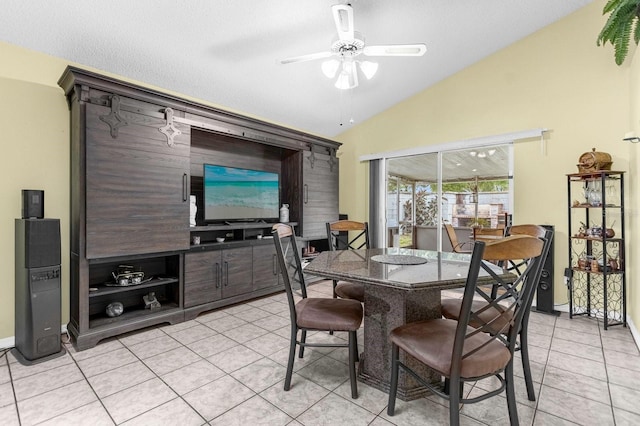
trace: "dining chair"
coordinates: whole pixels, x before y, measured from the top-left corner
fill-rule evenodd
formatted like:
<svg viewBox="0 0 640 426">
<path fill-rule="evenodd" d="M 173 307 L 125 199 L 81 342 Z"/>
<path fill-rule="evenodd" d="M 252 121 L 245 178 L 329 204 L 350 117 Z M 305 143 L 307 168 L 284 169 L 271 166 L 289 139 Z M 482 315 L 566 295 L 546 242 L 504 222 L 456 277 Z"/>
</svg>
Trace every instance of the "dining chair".
<svg viewBox="0 0 640 426">
<path fill-rule="evenodd" d="M 534 290 L 527 299 L 524 300 L 524 314 L 518 334 L 519 340 L 517 343 L 515 350 L 520 351 L 524 377 L 527 390 L 527 396 L 530 401 L 535 401 L 535 393 L 531 371 L 528 349 L 528 326 L 531 304 L 541 276 L 543 267 L 540 267 L 532 278 L 534 281 Z M 539 238 L 543 241 L 543 246 L 541 256 L 541 263 L 542 265 L 549 252 L 553 237 L 553 231 L 549 230 L 537 225 L 520 225 L 523 227 L 518 228 L 515 235 Z M 441 305 L 441 312 L 444 317 L 450 319 L 457 320 L 461 309 L 462 301 L 458 299 L 447 298 L 442 300 Z M 521 275 L 530 262 L 531 258 L 514 259 L 503 260 L 502 263 L 506 271 Z M 501 288 L 499 285 L 492 286 L 490 295 L 491 299 L 496 299 Z M 486 303 L 482 300 L 474 301 L 475 309 L 479 309 Z M 479 325 L 472 321 L 470 324 L 473 328 Z M 487 313 L 496 313 L 488 308 Z M 520 289 L 514 288 L 513 291 L 516 292 Z"/>
<path fill-rule="evenodd" d="M 473 227 L 473 240 L 482 240 L 483 237 L 501 237 L 505 236 L 505 228 L 487 228 Z"/>
<path fill-rule="evenodd" d="M 307 297 L 307 291 L 300 257 L 293 228 L 285 224 L 275 224 L 272 230 L 278 263 L 283 280 L 288 302 L 291 324 L 290 347 L 284 389 L 286 391 L 290 390 L 296 347 L 299 346 L 299 358 L 304 358 L 304 347 L 348 347 L 350 381 L 352 398 L 358 398 L 355 364 L 358 358 L 357 331 L 361 325 L 363 317 L 363 311 L 362 304 L 356 300 L 325 298 L 313 298 Z M 327 331 L 334 332 L 341 331 L 348 332 L 348 343 L 319 343 L 307 342 L 307 331 Z M 292 282 L 297 282 L 300 286 L 301 299 L 296 302 L 292 288 Z M 297 339 L 299 330 L 301 339 Z"/>
<path fill-rule="evenodd" d="M 528 399 L 535 402 L 535 393 L 530 366 L 528 347 L 528 326 L 532 303 L 535 291 L 528 302 L 519 337 L 520 337 L 519 348 L 521 355 L 523 367 L 523 372 L 527 389 Z M 545 239 L 545 246 L 543 254 L 541 258 L 543 264 L 549 254 L 551 245 L 554 237 L 554 231 L 535 224 L 522 224 L 520 225 L 513 225 L 506 229 L 507 235 L 527 235 Z M 512 263 L 508 269 L 515 271 L 519 273 L 520 264 Z M 542 275 L 543 268 L 540 268 L 540 272 L 536 280 L 536 290 Z"/>
<path fill-rule="evenodd" d="M 544 242 L 540 239 L 527 236 L 514 236 L 490 243 L 478 242 L 474 244 L 458 320 L 443 318 L 414 322 L 395 328 L 389 336 L 392 344 L 391 379 L 387 412 L 390 416 L 394 416 L 399 372 L 400 368 L 428 389 L 449 401 L 450 425 L 459 425 L 459 404 L 476 403 L 505 392 L 511 425 L 518 425 L 518 418 L 513 378 L 513 361 L 518 331 L 525 312 L 525 302 L 535 289 L 535 276 L 540 268 Z M 442 376 L 450 386 L 443 388 L 441 383 L 435 385 L 424 379 L 404 364 L 400 358 L 400 349 Z M 531 259 L 522 275 L 515 277 L 511 274 L 498 275 L 488 260 L 507 260 L 511 259 Z M 463 392 L 464 382 L 483 380 L 490 377 L 497 377 L 500 386 L 476 396 L 465 398 Z M 482 269 L 503 289 L 499 297 L 493 300 L 487 292 L 487 286 L 477 280 Z M 480 307 L 474 302 L 475 297 L 484 301 Z"/>
<path fill-rule="evenodd" d="M 357 249 L 370 248 L 368 226 L 368 222 L 361 222 L 346 220 L 341 220 L 333 222 L 327 222 L 326 225 L 328 244 L 330 250 L 353 250 Z M 364 285 L 345 281 L 333 280 L 333 298 L 339 297 L 347 299 L 353 299 L 363 303 L 364 301 Z"/>
<path fill-rule="evenodd" d="M 457 253 L 471 253 L 473 249 L 469 248 L 465 248 L 464 249 L 465 245 L 472 246 L 472 242 L 459 242 L 456 234 L 454 229 L 452 225 L 447 223 L 443 224 L 447 235 L 450 241 L 453 251 Z"/>
</svg>

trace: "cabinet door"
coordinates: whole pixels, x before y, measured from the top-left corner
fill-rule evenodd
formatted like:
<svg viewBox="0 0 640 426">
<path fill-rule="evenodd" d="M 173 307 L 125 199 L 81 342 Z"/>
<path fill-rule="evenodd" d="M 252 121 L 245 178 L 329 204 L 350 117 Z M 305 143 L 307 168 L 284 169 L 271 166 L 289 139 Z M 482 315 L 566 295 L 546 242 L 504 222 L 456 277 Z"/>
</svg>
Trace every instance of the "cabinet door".
<svg viewBox="0 0 640 426">
<path fill-rule="evenodd" d="M 227 298 L 246 293 L 251 292 L 253 288 L 252 277 L 252 247 L 241 247 L 243 248 L 227 249 L 222 251 L 222 275 L 223 279 L 222 288 L 222 297 Z"/>
<path fill-rule="evenodd" d="M 303 162 L 302 226 L 301 237 L 317 239 L 326 238 L 326 222 L 338 221 L 339 179 L 339 166 L 338 159 L 327 154 L 305 151 Z"/>
<path fill-rule="evenodd" d="M 253 289 L 257 290 L 265 288 L 277 286 L 278 284 L 279 271 L 275 247 L 272 243 L 271 245 L 262 245 L 253 247 Z"/>
<path fill-rule="evenodd" d="M 139 113 L 120 111 L 121 120 L 127 121 L 113 135 L 107 122 L 112 115 L 111 109 L 100 105 L 86 104 L 85 174 L 86 184 L 86 258 L 98 258 L 189 249 L 189 196 L 190 135 L 188 126 L 175 124 L 182 133 L 174 137 L 172 145 L 159 129 L 166 124 L 163 114 Z"/>
<path fill-rule="evenodd" d="M 221 299 L 222 261 L 221 251 L 210 251 L 210 252 L 190 253 L 185 254 L 184 306 L 186 308 Z"/>
</svg>

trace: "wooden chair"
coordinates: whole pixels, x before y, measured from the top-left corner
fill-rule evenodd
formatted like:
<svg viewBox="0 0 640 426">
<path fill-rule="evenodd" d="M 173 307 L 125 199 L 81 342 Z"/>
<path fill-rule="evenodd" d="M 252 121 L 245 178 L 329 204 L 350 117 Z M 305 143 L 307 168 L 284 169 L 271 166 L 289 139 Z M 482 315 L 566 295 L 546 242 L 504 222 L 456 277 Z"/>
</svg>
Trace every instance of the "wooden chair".
<svg viewBox="0 0 640 426">
<path fill-rule="evenodd" d="M 498 238 L 505 236 L 505 228 L 483 228 L 473 227 L 473 237 L 474 241 L 480 240 L 482 241 L 489 242 Z M 489 238 L 482 239 L 487 236 Z"/>
<path fill-rule="evenodd" d="M 459 425 L 459 404 L 478 402 L 506 391 L 507 401 L 511 425 L 518 425 L 518 419 L 513 377 L 513 358 L 518 332 L 526 310 L 525 303 L 535 289 L 535 277 L 541 266 L 541 256 L 544 244 L 542 240 L 526 236 L 514 236 L 491 243 L 477 242 L 474 246 L 458 320 L 444 318 L 415 322 L 398 327 L 391 332 L 390 339 L 392 343 L 391 378 L 389 397 L 388 414 L 394 416 L 399 368 L 438 395 L 449 400 L 450 425 Z M 515 280 L 504 280 L 489 268 L 483 259 L 506 261 L 512 259 L 531 259 L 525 271 Z M 445 378 L 445 389 L 421 378 L 399 359 L 400 349 L 438 373 Z M 463 398 L 463 382 L 480 380 L 494 376 L 500 381 L 500 387 L 470 398 Z M 477 284 L 477 279 L 482 268 L 505 290 L 494 300 L 486 292 L 486 286 Z M 479 307 L 473 300 L 478 297 L 483 301 Z"/>
<path fill-rule="evenodd" d="M 326 223 L 328 244 L 330 250 L 344 250 L 370 248 L 368 226 L 368 222 L 359 222 L 347 220 L 340 220 Z M 339 297 L 347 299 L 353 299 L 364 303 L 364 286 L 361 284 L 353 283 L 346 281 L 339 281 L 333 280 L 333 298 Z"/>
<path fill-rule="evenodd" d="M 459 253 L 471 253 L 472 249 L 471 248 L 472 244 L 467 242 L 458 242 L 457 236 L 454 229 L 452 225 L 445 223 L 443 225 L 445 229 L 447 235 L 449 239 L 454 252 Z M 469 248 L 464 248 L 465 244 L 469 246 Z"/>
<path fill-rule="evenodd" d="M 515 349 L 520 350 L 524 376 L 529 401 L 535 401 L 535 392 L 531 373 L 528 349 L 528 326 L 531 304 L 541 276 L 542 270 L 541 266 L 532 279 L 535 281 L 534 289 L 529 298 L 524 301 L 525 305 L 525 311 L 520 329 L 518 333 L 519 341 Z M 553 232 L 537 225 L 520 225 L 521 227 L 517 229 L 515 235 L 541 238 L 544 243 L 541 256 L 541 263 L 542 265 L 549 251 L 553 237 Z M 456 320 L 458 318 L 462 302 L 460 299 L 444 299 L 441 304 L 443 317 Z M 521 275 L 530 262 L 530 259 L 510 259 L 504 263 L 506 270 Z M 491 291 L 491 299 L 496 299 L 498 295 L 499 286 L 495 285 Z M 482 306 L 484 301 L 475 301 L 475 307 L 479 310 Z M 474 327 L 478 324 L 473 323 L 469 324 Z"/>
<path fill-rule="evenodd" d="M 347 347 L 349 352 L 349 367 L 352 399 L 358 397 L 355 366 L 358 348 L 357 341 L 357 331 L 361 325 L 363 317 L 363 311 L 362 304 L 356 300 L 325 298 L 308 298 L 300 257 L 292 226 L 281 224 L 275 224 L 272 231 L 278 261 L 286 292 L 289 307 L 291 323 L 290 349 L 284 386 L 285 392 L 290 389 L 296 346 L 300 347 L 299 358 L 303 358 L 305 347 Z M 343 331 L 348 332 L 348 344 L 311 343 L 306 341 L 308 330 L 331 331 Z M 299 282 L 302 299 L 296 303 L 292 287 L 294 281 Z M 298 341 L 298 331 L 300 331 L 300 338 Z"/>
</svg>

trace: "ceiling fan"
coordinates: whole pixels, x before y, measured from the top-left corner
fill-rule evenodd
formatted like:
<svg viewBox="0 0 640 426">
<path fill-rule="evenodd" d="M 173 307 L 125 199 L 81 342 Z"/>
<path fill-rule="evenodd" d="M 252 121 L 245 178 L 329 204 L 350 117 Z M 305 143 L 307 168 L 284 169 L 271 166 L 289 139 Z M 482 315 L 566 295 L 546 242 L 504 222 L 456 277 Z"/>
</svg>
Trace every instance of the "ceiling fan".
<svg viewBox="0 0 640 426">
<path fill-rule="evenodd" d="M 361 55 L 369 57 L 392 56 L 422 56 L 426 51 L 426 45 L 422 43 L 397 45 L 379 45 L 369 46 L 365 45 L 364 37 L 358 32 L 354 30 L 354 18 L 353 9 L 350 4 L 338 4 L 331 7 L 338 35 L 338 39 L 332 44 L 330 50 L 322 52 L 287 58 L 280 61 L 281 64 L 286 64 L 333 57 L 335 58 L 324 61 L 321 67 L 324 74 L 329 78 L 333 78 L 338 75 L 334 86 L 340 89 L 351 89 L 358 86 L 358 67 L 367 79 L 372 78 L 377 71 L 378 63 L 369 61 L 361 61 L 357 58 Z"/>
</svg>

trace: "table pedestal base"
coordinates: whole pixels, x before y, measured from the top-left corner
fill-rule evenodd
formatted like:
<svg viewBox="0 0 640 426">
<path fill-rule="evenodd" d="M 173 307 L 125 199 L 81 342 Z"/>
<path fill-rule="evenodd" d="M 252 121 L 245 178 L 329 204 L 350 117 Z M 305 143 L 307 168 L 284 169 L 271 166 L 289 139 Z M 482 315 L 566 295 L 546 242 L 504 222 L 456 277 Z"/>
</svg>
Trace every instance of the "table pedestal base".
<svg viewBox="0 0 640 426">
<path fill-rule="evenodd" d="M 408 291 L 404 289 L 369 285 L 365 285 L 364 320 L 364 352 L 360 360 L 358 376 L 359 380 L 371 386 L 388 393 L 390 381 L 391 355 L 391 344 L 389 340 L 390 332 L 397 327 L 412 322 L 429 319 L 441 318 L 440 290 L 431 289 Z M 398 381 L 398 398 L 405 400 L 417 399 L 430 392 L 401 369 Z M 400 360 L 426 380 L 430 380 L 434 383 L 440 383 L 442 377 L 400 350 Z"/>
</svg>

